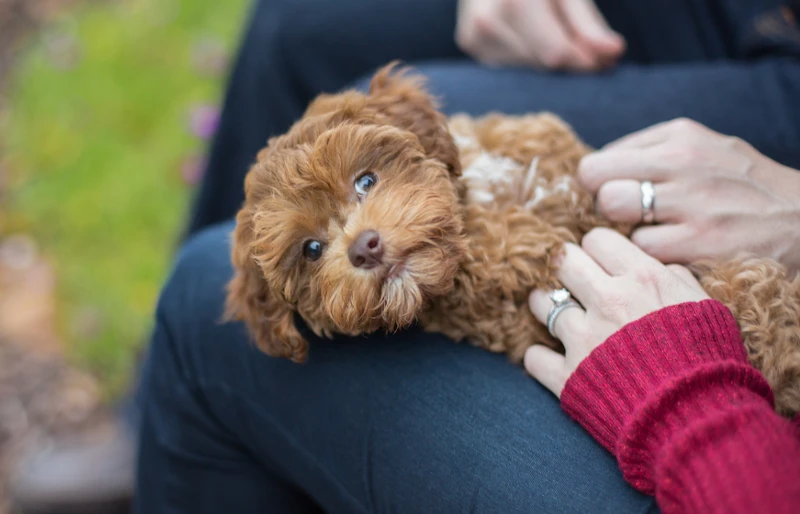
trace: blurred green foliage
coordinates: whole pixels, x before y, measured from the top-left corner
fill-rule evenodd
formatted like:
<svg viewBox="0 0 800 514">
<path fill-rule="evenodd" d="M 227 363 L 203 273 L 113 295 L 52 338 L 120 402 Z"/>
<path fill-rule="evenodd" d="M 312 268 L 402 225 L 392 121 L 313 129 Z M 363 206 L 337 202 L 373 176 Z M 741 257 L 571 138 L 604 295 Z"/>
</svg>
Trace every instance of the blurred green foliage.
<svg viewBox="0 0 800 514">
<path fill-rule="evenodd" d="M 99 377 L 111 396 L 119 393 L 131 377 L 136 351 L 148 338 L 156 296 L 167 274 L 186 215 L 192 187 L 182 178 L 181 169 L 185 159 L 203 155 L 206 144 L 189 130 L 189 115 L 196 104 L 218 103 L 227 70 L 213 50 L 229 55 L 235 49 L 249 2 L 244 0 L 118 0 L 78 4 L 33 39 L 17 60 L 6 94 L 5 118 L 2 122 L 3 167 L 8 180 L 4 206 L 5 232 L 27 232 L 37 240 L 45 257 L 55 266 L 58 278 L 59 330 L 68 343 L 70 357 Z"/>
</svg>

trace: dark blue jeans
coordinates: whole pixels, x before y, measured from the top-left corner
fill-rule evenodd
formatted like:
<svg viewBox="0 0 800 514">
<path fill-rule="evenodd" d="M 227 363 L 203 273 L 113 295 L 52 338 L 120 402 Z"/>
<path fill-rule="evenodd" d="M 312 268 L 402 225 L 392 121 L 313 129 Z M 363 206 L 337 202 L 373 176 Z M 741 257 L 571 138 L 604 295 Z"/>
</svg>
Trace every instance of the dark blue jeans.
<svg viewBox="0 0 800 514">
<path fill-rule="evenodd" d="M 347 514 L 381 512 L 418 513 L 520 513 L 653 512 L 653 500 L 636 492 L 624 482 L 614 459 L 561 411 L 558 400 L 503 356 L 412 329 L 392 336 L 320 340 L 310 335 L 311 353 L 308 365 L 268 358 L 251 345 L 241 324 L 219 324 L 225 284 L 230 274 L 228 235 L 232 225 L 226 224 L 202 233 L 185 247 L 165 288 L 157 311 L 155 336 L 144 370 L 145 403 L 140 455 L 137 512 L 144 514 L 173 513 L 280 513 L 323 512 Z"/>
<path fill-rule="evenodd" d="M 655 509 L 652 500 L 635 492 L 624 483 L 613 459 L 562 413 L 556 399 L 503 357 L 412 329 L 396 335 L 311 341 L 310 362 L 304 366 L 265 357 L 250 344 L 242 325 L 219 323 L 226 281 L 231 273 L 227 238 L 231 227 L 228 223 L 194 237 L 181 253 L 159 302 L 153 341 L 142 372 L 141 396 L 143 411 L 136 508 L 139 513 L 374 512 L 641 512 Z M 285 130 L 317 92 L 342 88 L 393 57 L 418 63 L 449 110 L 482 114 L 492 109 L 512 113 L 551 110 L 567 119 L 590 144 L 599 145 L 647 125 L 683 115 L 747 140 L 775 159 L 800 168 L 800 36 L 772 2 L 673 0 L 598 2 L 612 25 L 626 37 L 630 47 L 624 62 L 613 71 L 597 75 L 548 74 L 524 70 L 485 70 L 468 61 L 452 44 L 456 0 L 265 0 L 257 4 L 228 90 L 221 128 L 216 139 L 189 233 L 230 218 L 242 201 L 242 176 L 267 137 Z"/>
</svg>

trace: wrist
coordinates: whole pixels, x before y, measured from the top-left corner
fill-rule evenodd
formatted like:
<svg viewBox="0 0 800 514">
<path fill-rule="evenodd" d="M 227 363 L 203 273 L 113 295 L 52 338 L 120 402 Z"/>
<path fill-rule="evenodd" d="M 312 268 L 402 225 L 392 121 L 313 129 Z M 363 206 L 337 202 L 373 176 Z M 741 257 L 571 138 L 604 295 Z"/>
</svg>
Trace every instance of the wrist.
<svg viewBox="0 0 800 514">
<path fill-rule="evenodd" d="M 740 366 L 757 374 L 749 365 L 736 322 L 728 309 L 717 301 L 707 300 L 697 303 L 687 303 L 666 308 L 648 315 L 628 325 L 613 335 L 582 362 L 567 382 L 562 393 L 562 405 L 566 412 L 581 423 L 603 446 L 616 455 L 624 426 L 636 417 L 636 413 L 650 402 L 655 400 L 674 383 L 679 383 L 708 365 L 727 363 Z"/>
<path fill-rule="evenodd" d="M 753 413 L 772 413 L 772 392 L 764 377 L 748 364 L 729 360 L 721 362 L 707 363 L 669 381 L 651 394 L 637 406 L 623 422 L 616 442 L 615 453 L 626 480 L 638 490 L 654 495 L 656 478 L 665 465 L 664 459 L 672 458 L 687 441 L 696 439 L 711 440 L 717 439 L 729 427 L 736 426 L 735 420 Z"/>
</svg>

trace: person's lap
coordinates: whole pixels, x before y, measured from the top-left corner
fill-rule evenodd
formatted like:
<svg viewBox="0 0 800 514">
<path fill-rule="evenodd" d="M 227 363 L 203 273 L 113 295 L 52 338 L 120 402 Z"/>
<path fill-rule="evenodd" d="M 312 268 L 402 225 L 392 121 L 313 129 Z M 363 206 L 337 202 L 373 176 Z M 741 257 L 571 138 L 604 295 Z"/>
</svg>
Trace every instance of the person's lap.
<svg viewBox="0 0 800 514">
<path fill-rule="evenodd" d="M 158 505 L 158 512 L 226 512 L 305 511 L 311 504 L 305 495 L 328 512 L 646 512 L 654 509 L 652 500 L 627 487 L 612 457 L 564 414 L 555 398 L 502 356 L 412 329 L 394 335 L 322 340 L 312 336 L 309 362 L 301 365 L 264 356 L 251 344 L 241 324 L 220 324 L 225 284 L 230 275 L 228 240 L 230 223 L 200 234 L 183 252 L 160 300 L 153 346 L 145 367 L 144 423 L 139 474 L 139 510 Z"/>
<path fill-rule="evenodd" d="M 138 507 L 142 512 L 256 512 L 279 508 L 281 512 L 307 512 L 316 503 L 331 512 L 377 512 L 524 511 L 563 512 L 644 511 L 655 508 L 652 500 L 636 493 L 622 481 L 613 459 L 562 413 L 556 400 L 505 358 L 414 329 L 391 336 L 312 342 L 311 362 L 303 366 L 268 358 L 253 348 L 240 324 L 217 324 L 230 271 L 225 233 L 231 227 L 221 227 L 196 239 L 184 252 L 162 296 L 152 350 L 143 375 L 144 413 Z M 788 108 L 799 84 L 797 60 L 771 60 L 761 64 L 697 63 L 690 51 L 669 65 L 647 66 L 628 60 L 612 73 L 578 76 L 517 70 L 487 70 L 461 60 L 433 64 L 425 55 L 419 69 L 429 76 L 432 90 L 443 98 L 445 111 L 522 113 L 549 110 L 565 118 L 588 143 L 597 146 L 658 121 L 687 116 L 750 141 L 767 154 L 797 164 L 798 112 Z M 253 119 L 251 124 L 230 116 L 226 131 L 232 146 L 217 152 L 218 172 L 232 162 L 248 162 L 257 149 L 241 145 L 235 127 L 249 127 L 271 113 L 250 109 L 246 96 L 238 99 L 239 114 Z M 230 217 L 242 199 L 240 188 L 192 229 L 200 229 L 209 219 Z M 269 99 L 256 80 L 245 91 Z M 207 187 L 210 202 L 222 181 Z M 260 145 L 260 136 L 247 139 L 250 146 Z M 761 85 L 770 95 L 752 95 Z M 228 179 L 241 183 L 235 172 Z"/>
</svg>

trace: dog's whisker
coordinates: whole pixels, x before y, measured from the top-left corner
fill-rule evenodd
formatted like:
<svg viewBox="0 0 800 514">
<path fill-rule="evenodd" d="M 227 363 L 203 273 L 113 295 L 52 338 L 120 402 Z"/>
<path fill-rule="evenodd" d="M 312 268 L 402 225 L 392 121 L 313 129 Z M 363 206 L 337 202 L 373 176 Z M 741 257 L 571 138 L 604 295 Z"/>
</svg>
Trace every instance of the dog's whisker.
<svg viewBox="0 0 800 514">
<path fill-rule="evenodd" d="M 535 156 L 532 160 L 530 165 L 529 165 L 523 178 L 523 183 L 520 189 L 521 197 L 518 199 L 521 204 L 525 199 L 530 197 L 534 183 L 537 177 L 539 160 L 539 156 Z"/>
</svg>

